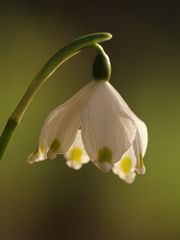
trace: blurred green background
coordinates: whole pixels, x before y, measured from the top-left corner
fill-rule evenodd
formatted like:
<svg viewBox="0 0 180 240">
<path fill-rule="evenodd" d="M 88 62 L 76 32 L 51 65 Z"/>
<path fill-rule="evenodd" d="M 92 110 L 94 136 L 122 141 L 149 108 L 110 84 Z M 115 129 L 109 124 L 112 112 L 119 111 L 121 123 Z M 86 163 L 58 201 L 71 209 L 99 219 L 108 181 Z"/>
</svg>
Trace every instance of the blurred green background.
<svg viewBox="0 0 180 240">
<path fill-rule="evenodd" d="M 91 163 L 86 165 L 79 172 L 67 168 L 63 156 L 53 161 L 48 160 L 34 165 L 28 165 L 26 161 L 28 155 L 36 147 L 41 127 L 49 112 L 74 94 L 92 79 L 91 70 L 94 54 L 93 50 L 87 50 L 76 56 L 61 67 L 41 89 L 34 99 L 12 139 L 0 166 L 0 239 L 6 240 L 17 239 L 27 240 L 34 239 L 50 239 L 55 240 L 68 239 L 86 240 L 152 239 L 175 240 L 180 238 L 180 173 L 180 61 L 180 10 L 178 1 L 107 1 L 65 2 L 52 0 L 46 1 L 4 1 L 0 0 L 0 100 L 1 104 L 0 125 L 2 130 L 8 117 L 25 91 L 32 78 L 48 59 L 59 49 L 73 39 L 85 34 L 101 31 L 111 32 L 115 38 L 103 45 L 111 59 L 113 70 L 111 82 L 128 103 L 135 113 L 145 121 L 149 130 L 149 144 L 145 160 L 147 171 L 146 175 L 137 177 L 133 185 L 128 185 L 111 173 L 103 174 Z"/>
</svg>

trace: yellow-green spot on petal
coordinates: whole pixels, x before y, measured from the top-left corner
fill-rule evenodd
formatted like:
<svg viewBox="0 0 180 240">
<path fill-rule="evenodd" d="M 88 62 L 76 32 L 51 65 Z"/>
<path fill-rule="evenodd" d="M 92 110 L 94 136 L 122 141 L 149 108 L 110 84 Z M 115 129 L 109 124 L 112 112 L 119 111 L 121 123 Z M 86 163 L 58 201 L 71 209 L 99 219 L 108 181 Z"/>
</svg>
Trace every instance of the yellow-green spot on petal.
<svg viewBox="0 0 180 240">
<path fill-rule="evenodd" d="M 112 162 L 112 152 L 109 148 L 105 147 L 100 149 L 99 148 L 97 159 L 99 163 L 102 163 L 107 162 L 111 164 Z"/>
<path fill-rule="evenodd" d="M 143 168 L 144 167 L 144 163 L 143 158 L 141 152 L 139 156 L 140 160 L 140 168 Z"/>
<path fill-rule="evenodd" d="M 46 148 L 45 144 L 41 144 L 39 147 L 39 154 L 44 156 L 46 153 Z"/>
<path fill-rule="evenodd" d="M 58 151 L 60 147 L 60 143 L 58 139 L 54 139 L 54 141 L 52 143 L 50 147 L 50 151 L 56 153 Z"/>
<path fill-rule="evenodd" d="M 132 164 L 132 159 L 128 156 L 126 157 L 124 157 L 120 162 L 120 169 L 121 169 L 123 173 L 128 174 L 131 172 Z"/>
<path fill-rule="evenodd" d="M 70 153 L 70 160 L 74 161 L 78 163 L 80 163 L 83 153 L 82 149 L 80 147 L 76 147 L 72 149 Z"/>
<path fill-rule="evenodd" d="M 139 162 L 137 164 L 136 169 L 139 174 L 144 174 L 145 172 L 145 167 L 142 154 L 140 152 L 139 157 Z"/>
<path fill-rule="evenodd" d="M 38 154 L 39 152 L 38 146 L 33 153 L 34 156 Z"/>
</svg>

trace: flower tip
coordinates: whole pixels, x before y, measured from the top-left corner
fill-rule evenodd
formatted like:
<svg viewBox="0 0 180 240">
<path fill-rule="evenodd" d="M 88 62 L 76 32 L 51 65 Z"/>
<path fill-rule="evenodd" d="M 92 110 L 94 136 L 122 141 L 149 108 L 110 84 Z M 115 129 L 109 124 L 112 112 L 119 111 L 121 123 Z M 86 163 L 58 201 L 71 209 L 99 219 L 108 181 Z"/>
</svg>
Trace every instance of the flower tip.
<svg viewBox="0 0 180 240">
<path fill-rule="evenodd" d="M 137 166 L 136 171 L 136 172 L 141 175 L 144 175 L 146 173 L 146 169 L 144 165 L 143 167 L 139 168 Z"/>
<path fill-rule="evenodd" d="M 126 180 L 128 179 L 124 180 L 126 183 L 130 185 L 130 184 L 134 183 L 134 179 Z"/>
<path fill-rule="evenodd" d="M 94 162 L 94 163 L 102 172 L 107 173 L 108 171 L 112 169 L 113 165 L 107 162 L 104 162 L 100 163 L 97 161 Z"/>
<path fill-rule="evenodd" d="M 36 158 L 34 153 L 32 153 L 28 156 L 27 161 L 28 164 L 33 164 L 36 160 Z"/>
<path fill-rule="evenodd" d="M 79 164 L 73 162 L 73 161 L 68 160 L 67 159 L 66 164 L 69 168 L 71 168 L 75 170 L 79 170 L 82 166 L 83 165 L 79 163 Z"/>
<path fill-rule="evenodd" d="M 136 168 L 136 172 L 139 174 L 144 175 L 146 171 L 146 170 L 143 159 L 142 154 L 140 154 L 140 161 L 137 165 Z"/>
<path fill-rule="evenodd" d="M 36 162 L 41 161 L 47 158 L 44 152 L 40 151 L 42 150 L 38 148 L 28 156 L 27 160 L 28 164 L 32 164 Z"/>
<path fill-rule="evenodd" d="M 94 162 L 95 165 L 103 172 L 107 172 L 111 169 L 112 169 L 113 166 L 112 161 L 112 153 L 111 149 L 110 149 L 107 147 L 102 147 L 104 148 L 100 148 L 97 155 L 97 159 Z"/>
</svg>

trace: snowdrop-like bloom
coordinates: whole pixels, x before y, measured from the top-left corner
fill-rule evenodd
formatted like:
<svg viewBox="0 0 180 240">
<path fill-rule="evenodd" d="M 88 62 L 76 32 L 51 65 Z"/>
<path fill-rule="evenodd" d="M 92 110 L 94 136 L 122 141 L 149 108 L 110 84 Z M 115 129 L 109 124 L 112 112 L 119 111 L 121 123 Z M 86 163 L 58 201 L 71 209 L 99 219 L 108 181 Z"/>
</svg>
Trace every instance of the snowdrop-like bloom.
<svg viewBox="0 0 180 240">
<path fill-rule="evenodd" d="M 78 169 L 90 160 L 101 170 L 106 172 L 112 169 L 114 173 L 124 180 L 128 183 L 133 182 L 136 172 L 142 174 L 146 171 L 143 162 L 143 157 L 145 153 L 147 145 L 147 129 L 145 124 L 133 113 L 117 91 L 112 86 L 108 81 L 98 80 L 100 81 L 93 81 L 80 90 L 76 95 L 50 113 L 45 122 L 40 134 L 39 145 L 36 151 L 29 156 L 28 162 L 31 163 L 47 159 L 52 159 L 56 158 L 57 154 L 63 154 L 67 160 L 67 165 L 72 168 Z"/>
</svg>

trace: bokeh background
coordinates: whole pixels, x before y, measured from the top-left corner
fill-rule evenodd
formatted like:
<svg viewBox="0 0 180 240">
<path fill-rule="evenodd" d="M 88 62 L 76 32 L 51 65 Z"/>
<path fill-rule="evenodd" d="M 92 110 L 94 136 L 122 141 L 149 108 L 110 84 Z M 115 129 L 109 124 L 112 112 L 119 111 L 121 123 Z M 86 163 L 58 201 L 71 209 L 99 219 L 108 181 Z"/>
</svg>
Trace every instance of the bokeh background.
<svg viewBox="0 0 180 240">
<path fill-rule="evenodd" d="M 48 160 L 34 165 L 28 165 L 26 161 L 28 155 L 36 147 L 41 127 L 49 112 L 74 94 L 92 79 L 91 68 L 94 57 L 93 50 L 87 50 L 76 56 L 61 67 L 41 89 L 34 99 L 11 141 L 4 157 L 0 165 L 0 239 L 7 240 L 17 239 L 28 240 L 33 239 L 72 240 L 91 240 L 154 239 L 175 240 L 180 238 L 180 143 L 180 10 L 178 1 L 96 1 L 63 1 L 59 0 L 39 1 L 7 1 L 0 0 L 0 101 L 1 105 L 0 126 L 2 130 L 8 117 L 25 91 L 32 78 L 48 59 L 59 49 L 73 39 L 85 34 L 101 31 L 111 32 L 115 38 L 103 45 L 111 59 L 113 70 L 111 82 L 136 113 L 140 117 L 146 122 L 149 130 L 149 145 L 145 160 L 147 171 L 146 175 L 137 177 L 134 185 L 128 185 L 111 173 L 103 174 L 91 163 L 85 166 L 79 171 L 68 169 L 62 156 L 52 161 Z"/>
</svg>

